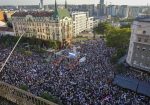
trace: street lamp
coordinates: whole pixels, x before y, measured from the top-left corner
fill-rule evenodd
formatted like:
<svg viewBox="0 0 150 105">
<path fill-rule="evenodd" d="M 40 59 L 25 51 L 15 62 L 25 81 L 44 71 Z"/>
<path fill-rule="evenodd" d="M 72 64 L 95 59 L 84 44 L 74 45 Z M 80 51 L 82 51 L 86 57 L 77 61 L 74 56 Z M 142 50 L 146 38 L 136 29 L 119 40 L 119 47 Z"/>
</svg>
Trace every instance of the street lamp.
<svg viewBox="0 0 150 105">
<path fill-rule="evenodd" d="M 1 73 L 2 71 L 9 59 L 13 52 L 17 46 L 19 42 L 25 33 L 23 33 L 19 38 L 12 50 L 7 58 L 4 63 L 3 65 L 2 63 L 2 66 L 0 70 Z"/>
</svg>

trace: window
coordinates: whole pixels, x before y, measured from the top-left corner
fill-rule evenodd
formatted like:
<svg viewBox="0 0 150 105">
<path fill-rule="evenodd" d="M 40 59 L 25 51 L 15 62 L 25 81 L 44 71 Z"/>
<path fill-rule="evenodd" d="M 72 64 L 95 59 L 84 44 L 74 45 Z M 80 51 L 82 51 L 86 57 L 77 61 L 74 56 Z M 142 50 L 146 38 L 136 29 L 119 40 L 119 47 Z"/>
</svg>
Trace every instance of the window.
<svg viewBox="0 0 150 105">
<path fill-rule="evenodd" d="M 141 38 L 138 38 L 138 42 L 141 42 Z"/>
<path fill-rule="evenodd" d="M 144 51 L 147 49 L 145 48 L 141 49 Z"/>
<path fill-rule="evenodd" d="M 148 39 L 145 39 L 144 42 L 148 42 Z"/>
<path fill-rule="evenodd" d="M 137 50 L 138 49 L 141 47 L 137 46 Z"/>
<path fill-rule="evenodd" d="M 141 58 L 144 59 L 144 56 L 142 54 Z"/>
<path fill-rule="evenodd" d="M 137 64 L 137 63 L 136 59 L 133 63 L 133 64 Z"/>
<path fill-rule="evenodd" d="M 146 31 L 144 29 L 143 34 L 146 34 Z"/>
</svg>

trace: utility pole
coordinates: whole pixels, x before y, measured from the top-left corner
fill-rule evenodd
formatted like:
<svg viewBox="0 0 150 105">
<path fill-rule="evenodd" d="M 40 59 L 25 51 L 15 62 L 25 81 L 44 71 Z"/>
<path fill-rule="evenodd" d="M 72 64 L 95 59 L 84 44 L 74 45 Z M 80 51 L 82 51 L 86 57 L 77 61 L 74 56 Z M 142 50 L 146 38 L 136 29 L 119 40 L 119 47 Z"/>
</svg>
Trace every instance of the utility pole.
<svg viewBox="0 0 150 105">
<path fill-rule="evenodd" d="M 5 61 L 3 65 L 2 63 L 2 66 L 0 70 L 0 74 L 1 73 L 6 64 L 11 56 L 13 52 L 17 46 L 21 39 L 25 33 L 23 33 L 19 38 L 12 50 L 6 60 Z"/>
</svg>

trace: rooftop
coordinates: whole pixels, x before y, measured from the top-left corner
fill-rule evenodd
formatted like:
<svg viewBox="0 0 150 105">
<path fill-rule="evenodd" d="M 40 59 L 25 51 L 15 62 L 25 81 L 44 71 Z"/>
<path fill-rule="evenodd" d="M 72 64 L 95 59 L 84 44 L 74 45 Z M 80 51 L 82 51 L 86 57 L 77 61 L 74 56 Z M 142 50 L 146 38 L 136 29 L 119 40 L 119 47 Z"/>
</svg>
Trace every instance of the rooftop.
<svg viewBox="0 0 150 105">
<path fill-rule="evenodd" d="M 11 16 L 16 17 L 24 17 L 28 15 L 32 15 L 34 17 L 49 17 L 54 15 L 54 12 L 52 10 L 51 12 L 45 11 L 30 11 L 26 12 L 16 12 Z"/>
<path fill-rule="evenodd" d="M 65 17 L 71 17 L 69 11 L 66 9 L 58 9 L 58 14 L 60 19 L 64 18 Z"/>
<path fill-rule="evenodd" d="M 11 16 L 14 17 L 26 17 L 28 15 L 32 15 L 34 17 L 49 17 L 54 16 L 57 14 L 53 11 L 49 11 L 51 12 L 45 11 L 29 11 L 27 12 L 16 12 Z M 64 18 L 65 17 L 70 17 L 69 11 L 66 9 L 59 9 L 61 8 L 57 9 L 58 11 L 57 15 L 58 15 L 60 19 Z"/>
</svg>

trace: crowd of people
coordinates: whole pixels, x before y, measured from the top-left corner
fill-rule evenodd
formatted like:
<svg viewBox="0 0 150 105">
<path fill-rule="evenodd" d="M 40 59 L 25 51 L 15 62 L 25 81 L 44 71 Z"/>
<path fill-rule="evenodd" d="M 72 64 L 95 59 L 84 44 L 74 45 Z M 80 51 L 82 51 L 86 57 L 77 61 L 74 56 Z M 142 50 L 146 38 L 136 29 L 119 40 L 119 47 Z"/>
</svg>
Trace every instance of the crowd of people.
<svg viewBox="0 0 150 105">
<path fill-rule="evenodd" d="M 111 64 L 110 60 L 113 53 L 114 53 L 115 49 L 106 46 L 105 42 L 100 39 L 96 40 L 85 41 L 81 44 L 79 43 L 75 44 L 81 46 L 76 51 L 80 53 L 74 58 L 69 58 L 66 56 L 71 49 L 72 48 L 65 49 L 64 54 L 60 55 L 56 55 L 52 53 L 50 54 L 49 53 L 39 54 L 35 52 L 32 52 L 32 55 L 27 56 L 17 51 L 14 52 L 9 61 L 3 70 L 2 81 L 6 82 L 12 85 L 19 87 L 22 85 L 28 86 L 29 91 L 34 94 L 40 96 L 43 92 L 47 92 L 52 95 L 58 97 L 61 102 L 65 105 L 150 105 L 150 98 L 136 93 L 126 89 L 124 89 L 112 84 L 115 72 L 115 67 Z M 3 63 L 11 49 L 11 48 L 0 48 L 0 65 Z M 87 59 L 83 62 L 79 62 L 80 57 L 84 57 Z M 50 56 L 50 61 L 46 63 L 46 57 Z"/>
</svg>

